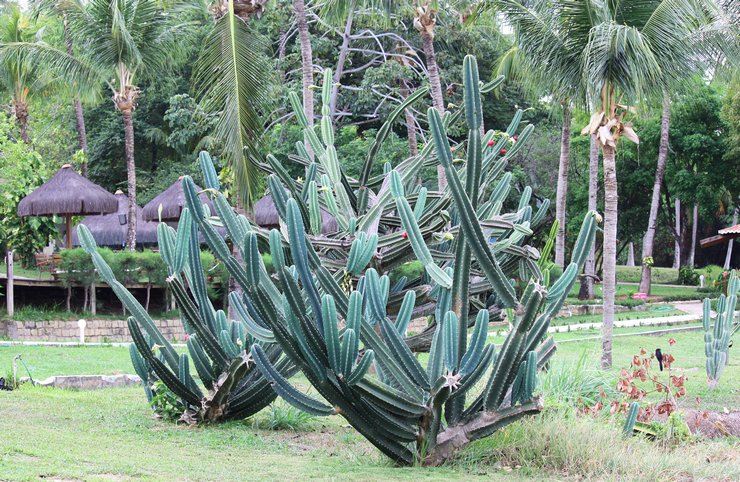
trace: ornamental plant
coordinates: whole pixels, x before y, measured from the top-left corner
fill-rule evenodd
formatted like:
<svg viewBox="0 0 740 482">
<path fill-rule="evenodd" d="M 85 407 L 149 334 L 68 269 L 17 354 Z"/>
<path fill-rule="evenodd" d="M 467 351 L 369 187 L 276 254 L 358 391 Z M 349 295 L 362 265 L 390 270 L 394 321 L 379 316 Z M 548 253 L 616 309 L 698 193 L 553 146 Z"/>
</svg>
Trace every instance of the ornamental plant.
<svg viewBox="0 0 740 482">
<path fill-rule="evenodd" d="M 735 270 L 730 273 L 726 271 L 719 276 L 726 280 L 727 296 L 723 293 L 717 301 L 716 314 L 713 328 L 711 318 L 711 304 L 709 299 L 704 299 L 703 306 L 703 323 L 708 387 L 713 390 L 718 384 L 723 371 L 728 362 L 728 353 L 731 342 L 731 337 L 740 325 L 740 319 L 736 319 L 735 312 L 737 304 L 737 297 L 740 290 L 740 280 Z"/>
<path fill-rule="evenodd" d="M 465 116 L 468 132 L 464 159 L 455 159 L 446 132 L 445 121 L 434 108 L 428 111 L 433 142 L 419 157 L 388 171 L 378 193 L 344 175 L 331 147 L 319 142 L 317 134 L 306 131 L 317 161 L 308 165 L 303 186 L 288 178 L 282 186 L 271 177 L 270 184 L 282 222 L 280 230 L 263 231 L 255 228 L 226 205 L 210 156 L 201 154 L 205 185 L 216 206 L 218 219 L 237 245 L 244 263 L 240 262 L 214 228 L 210 213 L 202 206 L 192 179 L 187 175 L 183 181 L 187 205 L 200 233 L 241 289 L 230 294 L 230 300 L 249 334 L 257 340 L 250 348 L 251 360 L 285 401 L 313 415 L 340 415 L 389 458 L 402 465 L 418 463 L 437 465 L 474 440 L 488 436 L 505 425 L 542 409 L 542 397 L 536 394 L 538 369 L 549 360 L 555 349 L 552 339 L 544 339 L 548 326 L 575 282 L 595 235 L 595 213 L 586 214 L 570 263 L 560 279 L 547 286 L 536 262 L 540 251 L 518 244 L 529 232 L 530 207 L 525 202 L 516 213 L 502 216 L 503 200 L 490 194 L 509 182 L 499 158 L 482 156 L 480 88 L 475 58 L 468 56 L 464 62 Z M 391 287 L 388 275 L 376 268 L 381 244 L 393 255 L 409 259 L 408 249 L 423 265 L 436 294 L 436 322 L 426 367 L 413 354 L 402 337 L 418 302 L 415 290 L 406 290 L 399 301 L 397 286 Z M 444 166 L 450 189 L 435 195 L 459 224 L 447 231 L 455 241 L 453 255 L 440 264 L 431 253 L 420 220 L 429 214 L 440 216 L 439 210 L 425 208 L 418 195 L 413 209 L 406 191 L 418 168 L 430 157 Z M 500 350 L 487 342 L 489 315 L 487 308 L 477 309 L 472 337 L 468 337 L 467 318 L 472 297 L 471 274 L 476 272 L 501 306 L 515 313 L 512 329 Z M 295 388 L 268 355 L 264 344 L 277 344 L 323 399 L 312 398 Z M 325 240 L 318 236 L 314 219 L 319 195 L 336 215 L 343 236 Z M 382 212 L 393 210 L 402 233 L 390 234 L 382 242 L 377 232 Z M 486 220 L 504 218 L 512 226 L 500 230 L 493 244 Z M 276 276 L 266 276 L 261 255 L 269 248 Z M 518 292 L 502 266 L 517 272 L 522 287 Z M 331 141 L 331 124 L 323 120 L 320 133 L 325 141 Z M 347 258 L 333 248 L 349 244 Z M 345 217 L 332 203 L 355 215 Z M 355 209 L 350 192 L 358 198 Z"/>
</svg>

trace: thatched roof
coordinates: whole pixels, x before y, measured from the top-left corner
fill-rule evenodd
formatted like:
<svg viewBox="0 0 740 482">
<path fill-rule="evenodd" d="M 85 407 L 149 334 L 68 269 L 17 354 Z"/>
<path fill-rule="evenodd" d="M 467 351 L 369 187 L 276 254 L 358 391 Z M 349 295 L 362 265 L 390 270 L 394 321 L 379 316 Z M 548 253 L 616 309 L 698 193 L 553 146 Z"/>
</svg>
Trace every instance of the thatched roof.
<svg viewBox="0 0 740 482">
<path fill-rule="evenodd" d="M 159 207 L 162 206 L 161 221 L 173 221 L 178 220 L 186 203 L 181 178 L 153 199 L 143 207 L 142 213 L 144 220 L 151 221 L 160 221 Z M 213 204 L 206 194 L 200 194 L 201 203 L 208 205 L 212 213 L 216 213 Z M 203 189 L 196 185 L 196 190 L 200 191 Z"/>
<path fill-rule="evenodd" d="M 118 207 L 118 201 L 115 196 L 77 173 L 70 164 L 65 164 L 54 176 L 23 199 L 18 203 L 17 212 L 19 216 L 40 216 L 56 214 L 61 215 L 92 214 L 103 214 L 115 212 Z"/>
<path fill-rule="evenodd" d="M 103 215 L 87 216 L 80 223 L 87 226 L 99 246 L 116 247 L 121 247 L 126 245 L 128 229 L 128 218 L 125 224 L 121 225 L 119 215 L 128 215 L 128 197 L 119 190 L 115 195 L 118 201 L 118 210 L 114 213 Z M 157 245 L 157 223 L 143 220 L 142 215 L 142 209 L 137 205 L 136 236 L 138 245 Z M 79 246 L 76 228 L 72 233 L 72 245 Z"/>
<path fill-rule="evenodd" d="M 252 218 L 256 224 L 264 228 L 271 228 L 279 226 L 279 215 L 271 195 L 267 194 L 254 205 Z M 322 234 L 334 232 L 338 230 L 336 219 L 327 211 L 321 208 L 322 224 Z"/>
</svg>

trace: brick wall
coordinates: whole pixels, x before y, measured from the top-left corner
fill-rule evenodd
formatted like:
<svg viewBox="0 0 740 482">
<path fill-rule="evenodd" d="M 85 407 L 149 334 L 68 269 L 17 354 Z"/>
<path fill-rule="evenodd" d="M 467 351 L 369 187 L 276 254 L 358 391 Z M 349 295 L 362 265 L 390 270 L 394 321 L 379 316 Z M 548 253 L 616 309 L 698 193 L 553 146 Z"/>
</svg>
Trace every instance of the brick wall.
<svg viewBox="0 0 740 482">
<path fill-rule="evenodd" d="M 47 321 L 43 322 L 0 320 L 0 334 L 14 340 L 29 341 L 53 341 L 74 342 L 79 341 L 79 329 L 77 321 Z M 126 320 L 86 320 L 85 337 L 86 342 L 129 342 L 131 339 Z M 179 320 L 155 320 L 155 323 L 166 339 L 170 340 L 174 338 L 179 342 L 183 342 L 185 333 Z"/>
</svg>

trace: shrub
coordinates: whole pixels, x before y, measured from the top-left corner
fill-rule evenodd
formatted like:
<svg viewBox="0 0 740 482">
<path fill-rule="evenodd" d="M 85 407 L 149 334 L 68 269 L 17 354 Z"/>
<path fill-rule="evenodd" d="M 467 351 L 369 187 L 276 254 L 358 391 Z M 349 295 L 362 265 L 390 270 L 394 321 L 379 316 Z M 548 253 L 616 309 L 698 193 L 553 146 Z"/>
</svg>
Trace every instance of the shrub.
<svg viewBox="0 0 740 482">
<path fill-rule="evenodd" d="M 689 285 L 694 286 L 699 284 L 699 273 L 695 270 L 693 266 L 686 265 L 679 268 L 678 283 L 684 285 Z"/>
</svg>

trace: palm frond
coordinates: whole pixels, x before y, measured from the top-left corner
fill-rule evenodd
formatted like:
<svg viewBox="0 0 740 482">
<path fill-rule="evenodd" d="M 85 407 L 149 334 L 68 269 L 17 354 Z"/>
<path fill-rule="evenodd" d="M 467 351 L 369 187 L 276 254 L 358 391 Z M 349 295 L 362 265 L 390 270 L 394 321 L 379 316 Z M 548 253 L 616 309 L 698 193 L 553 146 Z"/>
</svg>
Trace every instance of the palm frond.
<svg viewBox="0 0 740 482">
<path fill-rule="evenodd" d="M 205 41 L 193 75 L 197 95 L 205 112 L 220 113 L 213 134 L 223 146 L 223 155 L 233 168 L 240 198 L 245 207 L 249 207 L 260 193 L 256 193 L 259 173 L 255 163 L 259 158 L 259 147 L 263 130 L 262 112 L 267 109 L 268 100 L 265 94 L 269 84 L 271 67 L 264 54 L 265 44 L 260 35 L 234 14 L 233 0 L 230 0 L 228 13 L 217 21 Z"/>
</svg>

